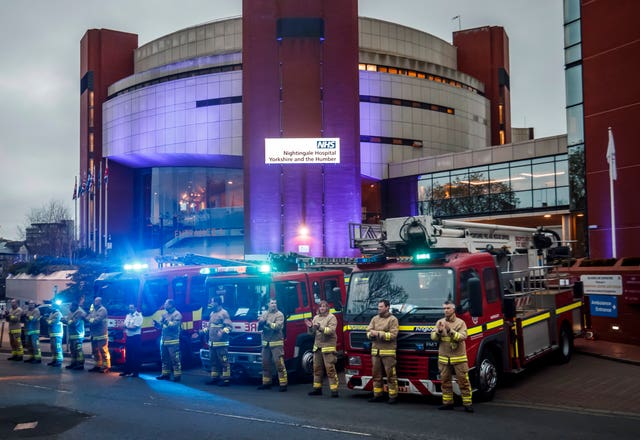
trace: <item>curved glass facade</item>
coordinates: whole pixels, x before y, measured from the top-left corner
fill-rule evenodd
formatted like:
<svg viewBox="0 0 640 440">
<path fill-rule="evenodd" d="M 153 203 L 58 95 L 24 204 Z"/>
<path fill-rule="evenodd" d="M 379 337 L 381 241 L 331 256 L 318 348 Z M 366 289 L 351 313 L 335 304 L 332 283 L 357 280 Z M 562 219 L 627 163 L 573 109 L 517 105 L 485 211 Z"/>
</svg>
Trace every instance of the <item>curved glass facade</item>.
<svg viewBox="0 0 640 440">
<path fill-rule="evenodd" d="M 418 213 L 440 217 L 454 217 L 474 215 L 485 215 L 509 212 L 523 212 L 551 208 L 567 208 L 569 204 L 569 178 L 567 154 L 556 155 L 525 160 L 465 168 L 423 175 L 418 180 Z"/>
</svg>

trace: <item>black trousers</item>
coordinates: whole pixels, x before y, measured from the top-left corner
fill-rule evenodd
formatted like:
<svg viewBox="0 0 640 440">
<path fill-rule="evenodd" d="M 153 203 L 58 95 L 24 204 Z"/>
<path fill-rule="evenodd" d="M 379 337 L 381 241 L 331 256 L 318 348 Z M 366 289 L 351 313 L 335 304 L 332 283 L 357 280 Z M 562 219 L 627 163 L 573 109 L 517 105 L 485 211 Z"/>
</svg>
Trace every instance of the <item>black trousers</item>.
<svg viewBox="0 0 640 440">
<path fill-rule="evenodd" d="M 141 361 L 141 336 L 140 334 L 132 336 L 127 336 L 125 344 L 126 352 L 126 356 L 124 370 L 125 373 L 133 373 L 138 374 L 140 369 Z"/>
</svg>

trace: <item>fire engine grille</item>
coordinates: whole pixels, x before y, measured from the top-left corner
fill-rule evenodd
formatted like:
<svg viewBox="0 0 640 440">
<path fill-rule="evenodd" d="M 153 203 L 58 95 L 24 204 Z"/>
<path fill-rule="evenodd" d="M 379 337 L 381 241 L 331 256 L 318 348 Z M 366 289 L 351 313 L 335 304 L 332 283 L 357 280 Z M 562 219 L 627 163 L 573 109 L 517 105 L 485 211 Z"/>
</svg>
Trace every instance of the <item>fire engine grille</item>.
<svg viewBox="0 0 640 440">
<path fill-rule="evenodd" d="M 246 333 L 232 334 L 229 343 L 230 349 L 241 351 L 245 351 L 248 349 L 260 349 L 261 345 L 261 337 L 260 333 L 254 333 L 248 332 Z"/>
<path fill-rule="evenodd" d="M 417 333 L 405 336 L 401 336 L 398 340 L 397 346 L 398 350 L 416 350 L 421 351 L 428 350 L 432 351 L 438 349 L 438 344 L 436 341 L 432 341 L 430 337 L 430 333 Z"/>
<path fill-rule="evenodd" d="M 350 339 L 350 347 L 357 349 L 363 349 L 370 346 L 370 342 L 367 338 L 365 332 L 356 332 L 352 331 L 349 335 Z"/>
</svg>

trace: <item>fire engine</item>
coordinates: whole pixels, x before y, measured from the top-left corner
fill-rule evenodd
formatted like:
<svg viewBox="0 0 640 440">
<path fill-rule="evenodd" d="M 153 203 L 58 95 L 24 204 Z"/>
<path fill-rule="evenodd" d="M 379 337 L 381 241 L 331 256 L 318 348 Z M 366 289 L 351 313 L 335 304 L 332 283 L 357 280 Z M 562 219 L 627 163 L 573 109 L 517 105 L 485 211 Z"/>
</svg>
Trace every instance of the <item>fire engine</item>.
<svg viewBox="0 0 640 440">
<path fill-rule="evenodd" d="M 234 327 L 230 335 L 228 354 L 233 379 L 248 378 L 258 378 L 262 376 L 261 335 L 257 323 L 258 316 L 266 309 L 271 299 L 276 299 L 280 311 L 285 315 L 285 341 L 284 348 L 286 369 L 304 378 L 312 377 L 312 358 L 313 336 L 307 334 L 307 328 L 304 322 L 305 317 L 311 319 L 317 305 L 322 300 L 328 301 L 331 312 L 335 314 L 338 321 L 338 340 L 337 349 L 341 358 L 342 352 L 342 309 L 346 300 L 345 273 L 340 270 L 317 270 L 299 271 L 290 266 L 284 271 L 271 271 L 269 265 L 253 266 L 221 267 L 202 271 L 208 273 L 205 284 L 208 297 L 218 296 L 223 298 L 223 307 L 229 312 Z M 204 347 L 200 352 L 203 368 L 210 369 L 209 349 Z M 208 322 L 203 322 L 203 328 L 207 328 Z M 203 319 L 208 319 L 208 313 Z"/>
<path fill-rule="evenodd" d="M 355 390 L 372 390 L 372 372 L 369 342 L 365 334 L 368 324 L 377 311 L 377 303 L 383 299 L 389 300 L 394 314 L 399 320 L 399 334 L 397 340 L 397 370 L 400 393 L 441 396 L 441 383 L 438 370 L 438 346 L 430 337 L 436 321 L 443 316 L 442 303 L 448 299 L 456 304 L 457 315 L 464 320 L 468 328 L 466 348 L 474 394 L 484 400 L 492 399 L 501 374 L 522 372 L 532 361 L 553 354 L 559 362 L 568 362 L 572 353 L 574 335 L 582 330 L 582 300 L 575 295 L 568 280 L 557 280 L 558 275 L 546 264 L 547 250 L 552 247 L 558 256 L 559 237 L 556 233 L 542 229 L 489 225 L 457 221 L 435 220 L 430 215 L 388 219 L 377 225 L 350 225 L 351 245 L 361 249 L 364 257 L 357 260 L 357 267 L 351 275 L 344 313 L 344 328 L 347 386 Z M 454 391 L 459 394 L 459 390 L 454 382 Z"/>
<path fill-rule="evenodd" d="M 160 341 L 161 331 L 153 326 L 153 321 L 161 319 L 164 301 L 169 298 L 173 299 L 177 308 L 183 316 L 181 336 L 181 354 L 184 365 L 192 364 L 198 360 L 198 352 L 203 342 L 200 335 L 203 308 L 207 303 L 205 291 L 205 275 L 201 274 L 202 265 L 176 266 L 150 270 L 144 265 L 127 265 L 122 272 L 103 273 L 94 283 L 94 295 L 102 297 L 102 303 L 108 310 L 109 349 L 113 364 L 124 364 L 126 357 L 125 343 L 126 337 L 123 326 L 129 304 L 134 304 L 143 315 L 143 322 L 141 332 L 143 362 L 158 362 L 160 358 Z"/>
</svg>

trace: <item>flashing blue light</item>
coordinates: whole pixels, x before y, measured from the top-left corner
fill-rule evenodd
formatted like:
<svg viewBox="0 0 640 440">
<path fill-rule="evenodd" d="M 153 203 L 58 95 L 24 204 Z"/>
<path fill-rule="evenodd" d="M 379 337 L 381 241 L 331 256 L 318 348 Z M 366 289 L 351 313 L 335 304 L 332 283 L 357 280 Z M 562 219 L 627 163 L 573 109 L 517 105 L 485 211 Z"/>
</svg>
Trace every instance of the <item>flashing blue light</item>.
<svg viewBox="0 0 640 440">
<path fill-rule="evenodd" d="M 386 262 L 386 256 L 384 255 L 374 255 L 376 256 L 358 258 L 356 261 L 357 266 L 358 265 L 373 264 L 382 264 Z"/>
<path fill-rule="evenodd" d="M 212 272 L 211 268 L 207 267 L 199 269 L 201 270 L 198 272 L 203 275 L 210 275 Z"/>
<path fill-rule="evenodd" d="M 414 262 L 418 263 L 427 261 L 431 260 L 431 255 L 430 253 L 426 253 L 422 252 L 424 253 L 417 253 L 413 256 L 414 260 Z"/>
<path fill-rule="evenodd" d="M 270 273 L 272 269 L 270 265 L 268 264 L 261 264 L 258 269 L 260 273 L 266 274 Z"/>
<path fill-rule="evenodd" d="M 145 263 L 128 263 L 123 266 L 125 271 L 132 271 L 137 272 L 145 270 L 147 270 L 149 266 Z"/>
<path fill-rule="evenodd" d="M 62 304 L 62 300 L 61 299 L 57 299 L 53 302 L 57 305 L 61 305 Z"/>
</svg>

